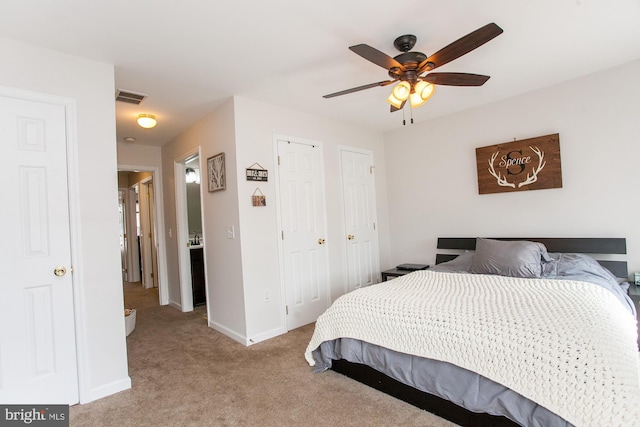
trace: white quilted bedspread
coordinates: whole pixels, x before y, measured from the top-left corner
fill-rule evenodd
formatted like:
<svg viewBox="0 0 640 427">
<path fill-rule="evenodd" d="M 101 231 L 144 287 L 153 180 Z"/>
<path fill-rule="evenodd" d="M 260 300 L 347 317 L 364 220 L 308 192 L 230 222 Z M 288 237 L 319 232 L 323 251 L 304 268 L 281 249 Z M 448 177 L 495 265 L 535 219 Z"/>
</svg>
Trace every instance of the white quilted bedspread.
<svg viewBox="0 0 640 427">
<path fill-rule="evenodd" d="M 426 270 L 416 272 L 391 281 L 357 290 L 341 297 L 317 320 L 315 331 L 304 356 L 311 366 L 315 364 L 311 354 L 322 342 L 342 337 L 354 338 L 401 352 L 448 362 L 480 374 L 513 390 L 557 414 L 576 426 L 640 426 L 640 359 L 637 346 L 636 320 L 610 292 L 596 285 L 586 282 L 509 278 L 498 276 L 445 273 Z"/>
</svg>

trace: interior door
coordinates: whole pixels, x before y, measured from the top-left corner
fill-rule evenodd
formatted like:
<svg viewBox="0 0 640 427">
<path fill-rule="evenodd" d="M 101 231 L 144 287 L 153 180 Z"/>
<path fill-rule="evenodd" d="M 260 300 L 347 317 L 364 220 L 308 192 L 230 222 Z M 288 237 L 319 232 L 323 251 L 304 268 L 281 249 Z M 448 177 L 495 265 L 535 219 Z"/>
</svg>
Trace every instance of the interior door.
<svg viewBox="0 0 640 427">
<path fill-rule="evenodd" d="M 347 292 L 379 282 L 379 262 L 378 239 L 376 224 L 375 185 L 373 171 L 373 160 L 371 152 L 341 149 L 341 171 L 342 175 L 345 223 L 345 238 L 347 257 Z"/>
<path fill-rule="evenodd" d="M 287 329 L 291 330 L 315 321 L 328 307 L 327 258 L 326 234 L 325 225 L 326 211 L 323 181 L 323 166 L 321 149 L 319 145 L 285 141 L 278 141 L 280 204 L 282 231 L 282 252 L 287 311 Z"/>
<path fill-rule="evenodd" d="M 154 187 L 153 180 L 148 182 L 149 198 L 149 207 L 150 229 L 151 237 L 150 241 L 151 251 L 152 275 L 153 279 L 154 287 L 158 287 L 159 276 L 158 275 L 158 267 L 156 229 L 155 216 L 154 217 L 155 208 Z"/>
<path fill-rule="evenodd" d="M 153 244 L 151 214 L 150 185 L 150 180 L 140 183 L 138 196 L 139 200 L 140 230 L 140 243 L 142 275 L 142 284 L 144 288 L 151 288 L 155 287 L 152 256 L 153 256 Z"/>
<path fill-rule="evenodd" d="M 0 180 L 3 184 L 3 205 L 0 215 L 2 227 L 1 251 L 3 271 L 0 287 L 0 402 L 7 404 L 41 403 L 72 404 L 78 402 L 78 391 L 72 279 L 67 176 L 65 113 L 64 106 L 4 97 L 0 97 L 0 134 L 3 165 L 0 169 Z"/>
</svg>

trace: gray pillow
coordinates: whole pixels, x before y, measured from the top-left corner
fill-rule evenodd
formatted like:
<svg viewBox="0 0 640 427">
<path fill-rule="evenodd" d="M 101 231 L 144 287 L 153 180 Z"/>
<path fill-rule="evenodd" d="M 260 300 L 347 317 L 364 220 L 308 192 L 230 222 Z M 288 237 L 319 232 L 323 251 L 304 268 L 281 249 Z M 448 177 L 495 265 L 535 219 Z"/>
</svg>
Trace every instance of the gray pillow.
<svg viewBox="0 0 640 427">
<path fill-rule="evenodd" d="M 474 251 L 467 251 L 452 260 L 438 264 L 429 269 L 435 271 L 448 272 L 469 272 L 472 262 L 474 255 Z"/>
<path fill-rule="evenodd" d="M 543 244 L 535 242 L 523 241 L 503 241 L 481 238 L 476 239 L 476 249 L 470 269 L 470 273 L 483 274 L 490 274 L 514 277 L 537 278 L 541 277 L 543 266 L 543 261 L 549 258 L 546 248 Z"/>
</svg>

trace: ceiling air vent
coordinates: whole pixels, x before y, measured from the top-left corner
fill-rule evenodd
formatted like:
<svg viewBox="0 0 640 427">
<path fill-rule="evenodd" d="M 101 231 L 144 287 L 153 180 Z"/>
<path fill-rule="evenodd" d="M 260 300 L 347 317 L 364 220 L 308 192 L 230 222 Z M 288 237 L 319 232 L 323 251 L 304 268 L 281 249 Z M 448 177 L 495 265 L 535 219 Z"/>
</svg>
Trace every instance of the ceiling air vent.
<svg viewBox="0 0 640 427">
<path fill-rule="evenodd" d="M 116 101 L 119 101 L 133 104 L 138 105 L 140 104 L 146 99 L 147 95 L 122 90 L 118 90 L 116 94 Z"/>
</svg>

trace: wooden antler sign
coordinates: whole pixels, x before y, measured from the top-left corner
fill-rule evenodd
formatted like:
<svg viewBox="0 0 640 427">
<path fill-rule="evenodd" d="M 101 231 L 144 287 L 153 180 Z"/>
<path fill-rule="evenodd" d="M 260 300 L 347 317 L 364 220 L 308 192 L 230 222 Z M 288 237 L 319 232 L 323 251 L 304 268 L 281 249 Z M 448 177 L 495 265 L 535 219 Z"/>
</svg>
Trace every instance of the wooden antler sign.
<svg viewBox="0 0 640 427">
<path fill-rule="evenodd" d="M 476 148 L 476 153 L 479 193 L 484 194 L 554 188 L 562 188 L 562 181 L 559 140 L 559 133 L 544 136 L 484 147 Z"/>
</svg>

